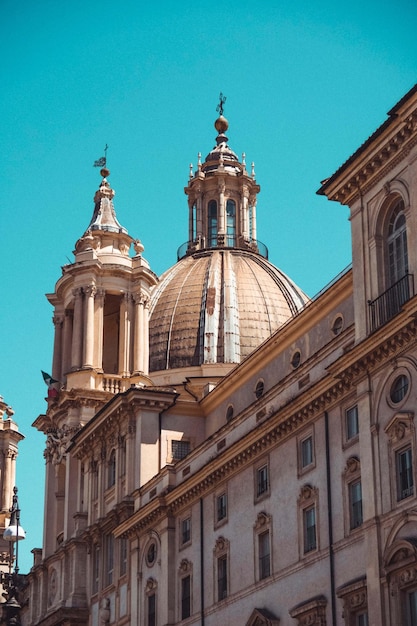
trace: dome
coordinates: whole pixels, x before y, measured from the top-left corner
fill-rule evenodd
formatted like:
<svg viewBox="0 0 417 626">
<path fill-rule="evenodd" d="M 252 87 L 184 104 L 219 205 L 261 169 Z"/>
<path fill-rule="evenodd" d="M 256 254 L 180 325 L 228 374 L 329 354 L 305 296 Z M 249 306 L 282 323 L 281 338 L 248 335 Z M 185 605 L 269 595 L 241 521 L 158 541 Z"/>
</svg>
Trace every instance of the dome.
<svg viewBox="0 0 417 626">
<path fill-rule="evenodd" d="M 195 253 L 183 258 L 162 275 L 151 296 L 150 309 L 150 372 L 219 363 L 238 363 L 247 356 L 276 330 L 303 307 L 309 299 L 287 276 L 260 255 L 249 251 L 230 249 L 217 250 L 213 249 Z"/>
</svg>

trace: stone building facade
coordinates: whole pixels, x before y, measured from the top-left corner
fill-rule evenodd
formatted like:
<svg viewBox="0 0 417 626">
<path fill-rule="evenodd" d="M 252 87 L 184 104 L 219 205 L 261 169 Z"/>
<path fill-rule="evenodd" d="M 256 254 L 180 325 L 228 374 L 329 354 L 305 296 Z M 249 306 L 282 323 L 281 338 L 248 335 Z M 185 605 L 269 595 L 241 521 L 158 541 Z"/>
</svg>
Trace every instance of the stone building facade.
<svg viewBox="0 0 417 626">
<path fill-rule="evenodd" d="M 386 122 L 319 188 L 319 194 L 350 207 L 353 264 L 312 300 L 267 260 L 267 249 L 256 237 L 256 200 L 259 189 L 253 170 L 229 148 L 224 115 L 216 119 L 217 144 L 191 175 L 187 186 L 189 230 L 187 243 L 179 248 L 177 264 L 158 279 L 142 255 L 144 247 L 117 222 L 107 169 L 103 169 L 90 226 L 76 244 L 74 263 L 66 266 L 49 300 L 54 308 L 55 338 L 53 377 L 62 382 L 35 425 L 47 436 L 44 546 L 30 573 L 23 623 L 42 626 L 124 624 L 145 626 L 239 624 L 248 626 L 281 625 L 417 626 L 417 539 L 415 410 L 417 395 L 417 306 L 413 278 L 417 270 L 417 86 L 390 111 Z"/>
</svg>

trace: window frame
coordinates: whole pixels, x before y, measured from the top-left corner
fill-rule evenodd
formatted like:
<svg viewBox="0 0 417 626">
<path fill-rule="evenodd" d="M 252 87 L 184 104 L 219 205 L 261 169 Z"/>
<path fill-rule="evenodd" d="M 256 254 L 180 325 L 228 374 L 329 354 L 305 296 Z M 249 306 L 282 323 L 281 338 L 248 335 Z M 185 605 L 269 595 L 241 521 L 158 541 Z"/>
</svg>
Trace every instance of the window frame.
<svg viewBox="0 0 417 626">
<path fill-rule="evenodd" d="M 181 588 L 181 620 L 188 619 L 191 615 L 191 574 L 187 573 L 186 575 L 182 577 L 180 582 Z M 184 585 L 185 581 L 188 581 L 188 595 L 184 595 Z"/>
<path fill-rule="evenodd" d="M 171 462 L 177 462 L 183 460 L 191 451 L 191 441 L 188 439 L 171 439 Z M 177 448 L 180 452 L 180 454 L 176 454 L 174 448 Z"/>
<path fill-rule="evenodd" d="M 359 437 L 359 413 L 358 404 L 356 403 L 348 407 L 344 410 L 345 420 L 345 439 L 347 443 L 351 443 Z M 351 416 L 352 414 L 354 417 L 354 424 L 355 428 L 353 430 L 351 427 L 352 423 Z"/>
<path fill-rule="evenodd" d="M 254 467 L 254 488 L 255 502 L 258 502 L 263 499 L 270 496 L 270 479 L 269 456 L 259 461 Z"/>
<path fill-rule="evenodd" d="M 187 515 L 183 516 L 180 520 L 179 536 L 180 540 L 180 548 L 183 548 L 191 544 L 192 540 L 192 523 L 191 512 Z"/>
<path fill-rule="evenodd" d="M 386 263 L 387 288 L 393 286 L 407 274 L 409 269 L 408 241 L 407 236 L 407 220 L 404 199 L 398 195 L 394 200 L 387 215 L 386 228 L 386 243 L 385 247 Z M 398 226 L 397 222 L 402 219 L 403 223 Z"/>
<path fill-rule="evenodd" d="M 313 487 L 309 484 L 305 484 L 301 489 L 298 499 L 299 519 L 299 541 L 300 559 L 308 558 L 310 555 L 318 552 L 320 548 L 319 517 L 319 492 L 317 488 Z M 308 517 L 312 512 L 314 516 L 314 525 L 308 524 L 309 520 Z M 311 542 L 309 535 L 314 527 L 314 542 Z"/>
<path fill-rule="evenodd" d="M 226 599 L 230 594 L 230 542 L 222 536 L 217 538 L 213 552 L 215 565 L 214 570 L 214 578 L 215 600 L 216 602 L 220 602 Z"/>
<path fill-rule="evenodd" d="M 111 586 L 114 582 L 114 571 L 115 561 L 114 556 L 115 543 L 113 534 L 109 534 L 104 537 L 105 551 L 105 587 Z"/>
<path fill-rule="evenodd" d="M 310 471 L 316 467 L 315 444 L 314 429 L 310 427 L 309 431 L 305 431 L 297 437 L 298 472 L 298 477 Z M 310 456 L 307 457 L 305 453 L 310 452 Z M 308 451 L 307 442 L 310 442 Z"/>
<path fill-rule="evenodd" d="M 228 503 L 227 490 L 222 490 L 224 491 L 215 493 L 215 498 L 214 502 L 215 510 L 215 527 L 219 526 L 223 524 L 227 521 L 228 517 Z M 221 510 L 225 513 L 221 516 L 219 515 L 220 509 L 220 499 L 224 500 L 223 506 L 221 506 Z"/>
<path fill-rule="evenodd" d="M 416 497 L 416 456 L 415 439 L 414 412 L 401 411 L 396 413 L 384 429 L 388 439 L 388 457 L 390 466 L 391 492 L 391 505 L 394 510 L 397 507 L 402 506 L 404 502 L 409 502 L 411 498 Z M 406 489 L 412 489 L 412 492 L 399 498 L 402 490 L 400 481 L 399 464 L 400 455 L 404 453 L 410 450 L 411 465 L 410 474 L 413 483 Z"/>
<path fill-rule="evenodd" d="M 360 477 L 348 483 L 349 501 L 349 511 L 350 531 L 354 530 L 362 526 L 363 522 L 363 506 L 362 483 Z M 360 499 L 353 499 L 354 494 L 353 489 L 359 485 L 360 493 Z"/>
<path fill-rule="evenodd" d="M 117 470 L 117 462 L 116 451 L 114 447 L 110 453 L 108 458 L 107 467 L 107 489 L 111 489 L 116 486 Z"/>
<path fill-rule="evenodd" d="M 410 441 L 407 445 L 395 451 L 395 468 L 397 492 L 397 503 L 415 495 L 414 466 L 413 451 Z M 404 468 L 400 462 L 401 459 L 405 457 L 407 454 L 407 463 L 409 463 L 408 467 Z M 405 472 L 407 487 L 402 487 L 402 478 Z"/>
</svg>

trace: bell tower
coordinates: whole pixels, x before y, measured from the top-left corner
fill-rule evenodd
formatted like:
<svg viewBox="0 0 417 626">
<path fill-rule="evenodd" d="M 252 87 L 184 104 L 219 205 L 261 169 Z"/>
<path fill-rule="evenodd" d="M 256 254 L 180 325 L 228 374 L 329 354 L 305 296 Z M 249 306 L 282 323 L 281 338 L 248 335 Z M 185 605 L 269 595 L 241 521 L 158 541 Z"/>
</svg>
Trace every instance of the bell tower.
<svg viewBox="0 0 417 626">
<path fill-rule="evenodd" d="M 110 392 L 122 391 L 133 383 L 148 382 L 148 301 L 151 287 L 156 284 L 157 278 L 142 255 L 144 248 L 139 240 L 134 240 L 117 220 L 113 202 L 115 193 L 108 182 L 109 170 L 102 168 L 101 173 L 103 178 L 94 198 L 94 212 L 87 230 L 77 242 L 75 248 L 75 263 L 63 267 L 63 275 L 57 284 L 55 292 L 47 296 L 54 308 L 55 338 L 52 377 L 61 382 L 64 389 L 79 388 Z M 133 257 L 129 256 L 129 249 L 133 245 L 135 252 Z"/>
<path fill-rule="evenodd" d="M 82 502 L 78 501 L 71 485 L 78 484 L 90 468 L 82 468 L 66 454 L 70 440 L 115 394 L 126 391 L 133 385 L 151 385 L 148 375 L 149 345 L 148 308 L 151 288 L 159 281 L 142 255 L 144 248 L 139 240 L 134 240 L 117 219 L 113 203 L 115 193 L 108 181 L 110 171 L 104 167 L 101 171 L 102 180 L 94 197 L 94 210 L 90 223 L 81 238 L 76 242 L 74 263 L 64 266 L 54 292 L 46 296 L 54 308 L 53 319 L 55 330 L 52 377 L 56 382 L 55 394 L 48 394 L 48 406 L 46 414 L 38 417 L 33 425 L 47 436 L 45 455 L 46 459 L 46 492 L 44 538 L 44 557 L 52 553 L 60 543 L 79 531 L 85 522 Z M 134 250 L 133 257 L 129 254 L 131 246 Z"/>
</svg>

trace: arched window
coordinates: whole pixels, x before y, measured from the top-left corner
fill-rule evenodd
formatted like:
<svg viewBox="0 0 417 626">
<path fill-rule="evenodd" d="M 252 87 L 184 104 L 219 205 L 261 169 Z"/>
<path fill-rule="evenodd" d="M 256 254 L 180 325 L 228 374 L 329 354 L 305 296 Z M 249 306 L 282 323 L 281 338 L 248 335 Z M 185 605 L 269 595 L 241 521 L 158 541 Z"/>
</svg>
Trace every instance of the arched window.
<svg viewBox="0 0 417 626">
<path fill-rule="evenodd" d="M 214 199 L 208 202 L 208 243 L 209 247 L 217 245 L 217 203 Z"/>
<path fill-rule="evenodd" d="M 408 271 L 408 257 L 407 244 L 406 221 L 404 211 L 404 205 L 403 200 L 399 199 L 392 210 L 388 226 L 388 235 L 387 239 L 388 251 L 388 272 L 389 286 L 393 285 L 406 275 Z"/>
<path fill-rule="evenodd" d="M 236 205 L 234 200 L 228 199 L 226 205 L 226 244 L 229 248 L 235 246 L 236 240 Z"/>
</svg>

